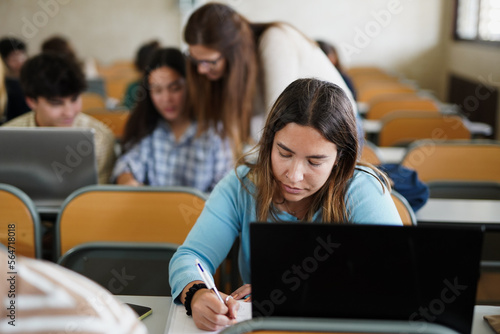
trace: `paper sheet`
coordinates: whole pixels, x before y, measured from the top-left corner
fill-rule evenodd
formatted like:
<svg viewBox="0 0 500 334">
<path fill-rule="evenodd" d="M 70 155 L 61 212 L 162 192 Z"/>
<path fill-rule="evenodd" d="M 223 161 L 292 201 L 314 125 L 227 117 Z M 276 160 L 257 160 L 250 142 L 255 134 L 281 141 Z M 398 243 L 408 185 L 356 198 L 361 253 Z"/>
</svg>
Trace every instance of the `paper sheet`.
<svg viewBox="0 0 500 334">
<path fill-rule="evenodd" d="M 170 320 L 170 325 L 166 329 L 165 334 L 197 334 L 218 333 L 222 330 L 210 332 L 202 330 L 197 328 L 192 318 L 186 315 L 186 311 L 183 305 L 178 305 L 173 303 L 171 307 L 169 316 Z M 250 302 L 237 301 L 241 304 L 236 318 L 237 322 L 251 319 L 252 315 L 251 306 Z"/>
</svg>

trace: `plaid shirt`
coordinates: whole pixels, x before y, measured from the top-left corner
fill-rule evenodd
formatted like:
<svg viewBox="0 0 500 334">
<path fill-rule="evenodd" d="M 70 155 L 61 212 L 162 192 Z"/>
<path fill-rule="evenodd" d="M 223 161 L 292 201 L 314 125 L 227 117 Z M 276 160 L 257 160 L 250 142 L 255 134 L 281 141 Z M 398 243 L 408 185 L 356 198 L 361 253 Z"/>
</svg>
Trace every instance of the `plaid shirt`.
<svg viewBox="0 0 500 334">
<path fill-rule="evenodd" d="M 221 139 L 212 128 L 197 136 L 197 125 L 193 122 L 177 142 L 168 124 L 161 120 L 155 130 L 118 159 L 112 174 L 113 180 L 123 173 L 130 172 L 136 180 L 144 184 L 155 186 L 187 186 L 196 188 L 204 192 L 210 192 L 219 180 L 230 170 L 234 167 L 231 147 L 229 141 Z"/>
</svg>

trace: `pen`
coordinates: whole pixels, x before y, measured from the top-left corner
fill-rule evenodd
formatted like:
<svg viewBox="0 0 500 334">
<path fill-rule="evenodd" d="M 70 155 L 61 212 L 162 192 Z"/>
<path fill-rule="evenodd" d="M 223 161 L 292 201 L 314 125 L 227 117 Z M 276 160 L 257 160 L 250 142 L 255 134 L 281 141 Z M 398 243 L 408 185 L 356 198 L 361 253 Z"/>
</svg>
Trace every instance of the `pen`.
<svg viewBox="0 0 500 334">
<path fill-rule="evenodd" d="M 215 292 L 215 293 L 221 302 L 225 305 L 225 303 L 218 291 L 212 278 L 210 274 L 205 271 L 200 262 L 197 258 L 196 260 L 196 266 L 202 278 L 202 279 L 207 286 L 208 289 L 210 289 Z"/>
</svg>

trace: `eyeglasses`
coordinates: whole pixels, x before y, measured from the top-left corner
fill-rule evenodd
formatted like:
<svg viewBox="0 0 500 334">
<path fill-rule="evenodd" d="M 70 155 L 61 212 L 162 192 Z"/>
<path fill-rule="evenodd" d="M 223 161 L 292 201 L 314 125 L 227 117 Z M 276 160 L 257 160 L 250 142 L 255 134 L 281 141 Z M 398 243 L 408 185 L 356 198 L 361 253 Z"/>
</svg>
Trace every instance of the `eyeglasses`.
<svg viewBox="0 0 500 334">
<path fill-rule="evenodd" d="M 207 67 L 211 70 L 215 69 L 215 67 L 219 61 L 223 58 L 223 57 L 222 53 L 217 59 L 211 60 L 199 60 L 195 58 L 187 51 L 186 50 L 185 55 L 195 66 L 202 66 Z"/>
</svg>

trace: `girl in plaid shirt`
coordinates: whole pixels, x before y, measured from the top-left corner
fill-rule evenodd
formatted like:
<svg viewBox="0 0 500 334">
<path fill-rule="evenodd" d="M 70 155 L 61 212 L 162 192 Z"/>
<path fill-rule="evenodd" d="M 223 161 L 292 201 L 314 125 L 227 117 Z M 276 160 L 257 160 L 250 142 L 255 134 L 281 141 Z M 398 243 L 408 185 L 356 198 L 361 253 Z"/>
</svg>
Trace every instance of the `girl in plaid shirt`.
<svg viewBox="0 0 500 334">
<path fill-rule="evenodd" d="M 185 58 L 177 48 L 159 49 L 153 54 L 143 80 L 141 87 L 137 92 L 137 104 L 127 123 L 122 148 L 124 152 L 115 165 L 111 180 L 119 184 L 165 186 L 187 186 L 196 188 L 204 192 L 210 192 L 218 181 L 233 167 L 233 157 L 231 145 L 228 139 L 222 139 L 213 127 L 200 132 L 191 109 L 187 107 L 187 93 L 185 81 Z"/>
</svg>

